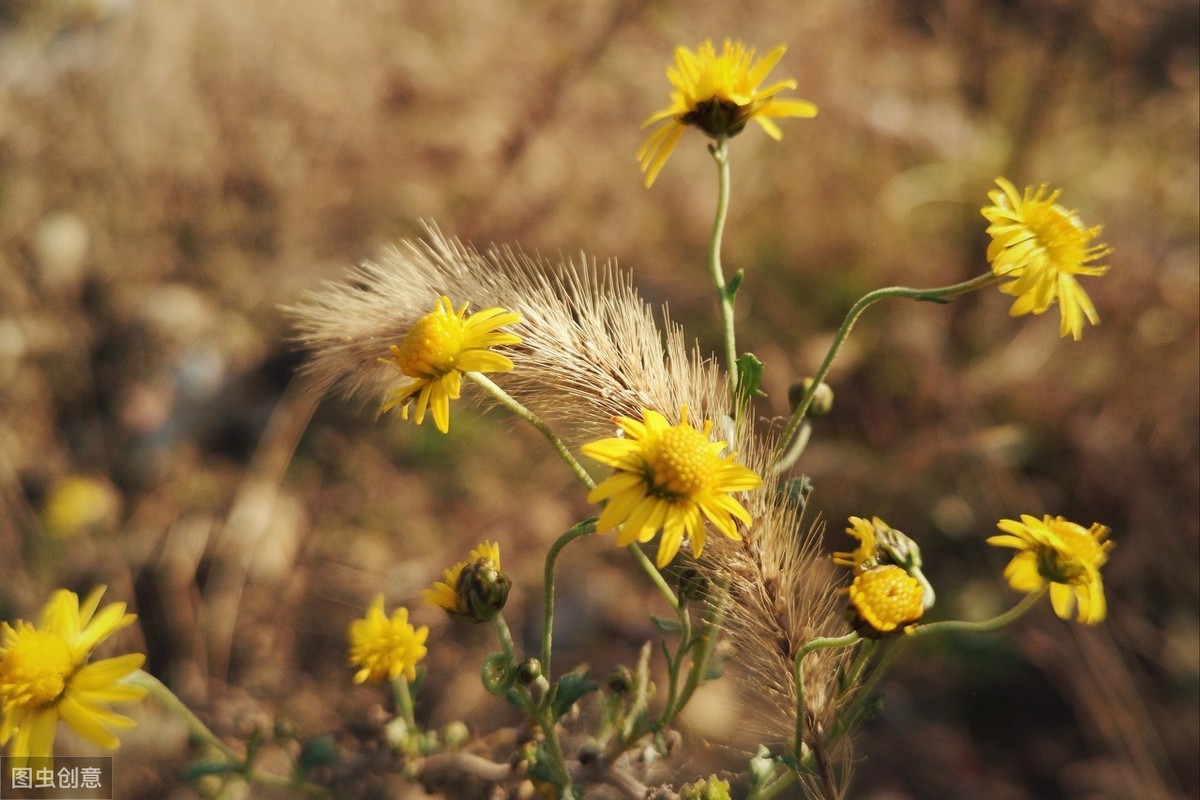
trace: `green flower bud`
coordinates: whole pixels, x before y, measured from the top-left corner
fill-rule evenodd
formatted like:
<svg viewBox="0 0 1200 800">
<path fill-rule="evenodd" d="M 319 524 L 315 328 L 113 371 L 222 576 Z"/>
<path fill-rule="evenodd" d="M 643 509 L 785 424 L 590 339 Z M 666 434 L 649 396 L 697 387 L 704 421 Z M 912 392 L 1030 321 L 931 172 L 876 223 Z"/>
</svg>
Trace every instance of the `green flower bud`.
<svg viewBox="0 0 1200 800">
<path fill-rule="evenodd" d="M 614 671 L 608 675 L 605 681 L 608 688 L 615 694 L 624 694 L 633 686 L 634 680 L 633 674 L 629 668 L 624 665 L 618 665 Z"/>
<path fill-rule="evenodd" d="M 833 390 L 823 381 L 817 388 L 806 414 L 809 419 L 816 419 L 826 416 L 832 409 L 834 398 Z M 813 382 L 813 378 L 805 378 L 802 382 L 794 383 L 788 389 L 789 406 L 794 411 Z"/>
<path fill-rule="evenodd" d="M 542 676 L 542 666 L 539 660 L 531 657 L 526 659 L 519 664 L 517 668 L 517 678 L 522 684 L 527 685 L 532 683 Z"/>
<path fill-rule="evenodd" d="M 458 600 L 459 615 L 474 622 L 484 622 L 492 620 L 505 606 L 511 587 L 511 581 L 503 571 L 489 559 L 481 558 L 465 566 L 459 575 L 455 588 Z"/>
</svg>

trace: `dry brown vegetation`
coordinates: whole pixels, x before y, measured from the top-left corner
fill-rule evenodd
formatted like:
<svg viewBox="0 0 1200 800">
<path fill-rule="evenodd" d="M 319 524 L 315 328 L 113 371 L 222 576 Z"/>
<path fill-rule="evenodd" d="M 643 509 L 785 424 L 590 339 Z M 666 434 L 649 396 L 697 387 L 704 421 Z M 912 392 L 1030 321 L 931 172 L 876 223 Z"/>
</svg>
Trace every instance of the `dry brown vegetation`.
<svg viewBox="0 0 1200 800">
<path fill-rule="evenodd" d="M 1009 319 L 1006 298 L 990 291 L 942 307 L 889 304 L 866 316 L 832 377 L 838 403 L 802 462 L 837 550 L 845 517 L 877 514 L 921 541 L 941 618 L 982 616 L 1014 599 L 998 578 L 1005 556 L 981 545 L 999 517 L 1051 513 L 1112 526 L 1117 547 L 1105 574 L 1111 616 L 1095 630 L 1062 624 L 1046 607 L 1003 636 L 915 647 L 888 681 L 885 711 L 857 740 L 856 796 L 872 798 L 1162 798 L 1198 795 L 1200 480 L 1198 161 L 1200 142 L 1200 18 L 1189 0 L 650 3 L 305 2 L 8 0 L 0 12 L 0 619 L 29 618 L 54 588 L 106 584 L 140 614 L 140 635 L 125 640 L 223 736 L 286 720 L 307 736 L 334 729 L 349 752 L 368 752 L 383 695 L 349 686 L 344 627 L 381 591 L 433 628 L 421 717 L 438 726 L 459 718 L 484 731 L 511 721 L 480 689 L 474 666 L 490 646 L 483 630 L 457 628 L 414 598 L 481 538 L 499 539 L 515 585 L 509 619 L 535 618 L 541 554 L 588 507 L 538 438 L 497 413 L 457 412 L 451 437 L 374 416 L 371 405 L 315 400 L 298 380 L 284 304 L 431 219 L 464 241 L 518 243 L 529 252 L 614 258 L 709 350 L 719 342 L 704 261 L 716 176 L 698 135 L 686 138 L 651 192 L 643 189 L 633 156 L 643 118 L 666 101 L 664 70 L 674 45 L 727 36 L 791 47 L 780 67 L 821 110 L 817 120 L 787 122 L 781 144 L 752 131 L 733 142 L 733 202 L 725 263 L 748 273 L 739 301 L 741 344 L 767 362 L 765 415 L 785 413 L 787 383 L 812 370 L 847 306 L 863 291 L 890 283 L 933 287 L 984 270 L 981 205 L 995 175 L 1056 185 L 1115 249 L 1110 276 L 1086 282 L 1104 321 L 1079 343 L 1058 339 L 1056 319 Z M 587 661 L 602 675 L 650 636 L 640 578 L 608 540 L 590 540 L 564 555 L 560 664 Z M 149 703 L 116 757 L 120 798 L 194 797 L 180 777 L 189 755 L 183 729 Z M 691 719 L 689 755 L 672 765 L 680 779 L 743 763 L 754 742 L 736 733 L 736 702 L 716 683 Z M 87 530 L 65 539 L 46 532 L 45 501 L 70 474 L 101 480 L 113 505 Z M 382 778 L 346 789 L 363 797 L 420 795 Z"/>
</svg>

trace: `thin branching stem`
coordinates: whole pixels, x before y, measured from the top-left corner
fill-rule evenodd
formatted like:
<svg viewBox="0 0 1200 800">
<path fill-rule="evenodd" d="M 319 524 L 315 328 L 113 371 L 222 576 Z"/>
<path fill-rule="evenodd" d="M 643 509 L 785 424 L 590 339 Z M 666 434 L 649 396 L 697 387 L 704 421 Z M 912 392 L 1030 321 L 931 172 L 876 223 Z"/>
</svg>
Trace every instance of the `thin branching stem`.
<svg viewBox="0 0 1200 800">
<path fill-rule="evenodd" d="M 592 517 L 573 526 L 560 536 L 548 550 L 544 566 L 544 609 L 541 653 L 542 671 L 548 678 L 552 678 L 551 667 L 553 621 L 555 589 L 554 569 L 556 560 L 562 549 L 572 541 L 595 532 L 596 517 Z"/>
<path fill-rule="evenodd" d="M 959 295 L 985 287 L 1002 279 L 988 271 L 968 281 L 944 287 L 929 289 L 918 289 L 906 287 L 886 287 L 869 292 L 857 301 L 847 314 L 836 335 L 821 365 L 792 414 L 772 456 L 772 465 L 787 453 L 789 446 L 808 410 L 819 387 L 824 380 L 853 327 L 861 315 L 872 305 L 881 300 L 891 298 L 902 298 L 922 301 L 945 302 Z"/>
<path fill-rule="evenodd" d="M 722 237 L 728 214 L 730 194 L 730 171 L 728 141 L 722 136 L 708 148 L 718 168 L 718 195 L 709 250 L 709 265 L 712 278 L 717 294 L 722 323 L 725 355 L 732 402 L 737 402 L 737 357 L 733 297 L 726 284 L 721 257 Z"/>
<path fill-rule="evenodd" d="M 803 740 L 805 724 L 806 707 L 804 687 L 804 659 L 810 654 L 818 650 L 851 646 L 860 641 L 860 635 L 854 632 L 841 637 L 817 637 L 802 645 L 794 660 L 794 678 L 796 690 L 796 716 L 793 752 L 798 764 L 803 758 Z"/>
</svg>

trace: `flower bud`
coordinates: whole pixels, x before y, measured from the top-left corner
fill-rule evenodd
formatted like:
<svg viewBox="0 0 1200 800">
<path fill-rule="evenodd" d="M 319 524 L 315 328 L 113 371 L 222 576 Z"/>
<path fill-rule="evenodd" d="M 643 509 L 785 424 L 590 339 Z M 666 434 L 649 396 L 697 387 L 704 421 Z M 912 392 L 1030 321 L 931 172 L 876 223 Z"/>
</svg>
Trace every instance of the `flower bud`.
<svg viewBox="0 0 1200 800">
<path fill-rule="evenodd" d="M 494 618 L 505 606 L 511 587 L 511 581 L 499 567 L 489 559 L 481 558 L 465 566 L 458 577 L 455 588 L 458 600 L 457 607 L 460 616 L 475 622 L 486 622 Z"/>
<path fill-rule="evenodd" d="M 833 390 L 823 381 L 817 388 L 806 414 L 809 419 L 816 419 L 826 416 L 832 409 L 834 398 Z M 794 411 L 813 382 L 813 378 L 805 378 L 802 382 L 794 383 L 788 389 L 789 406 Z"/>
<path fill-rule="evenodd" d="M 628 691 L 633 686 L 634 680 L 633 674 L 627 666 L 623 665 L 618 665 L 614 671 L 608 675 L 605 681 L 608 688 L 615 694 L 623 694 Z"/>
<path fill-rule="evenodd" d="M 541 677 L 543 673 L 541 664 L 539 660 L 531 657 L 526 659 L 519 664 L 517 668 L 517 678 L 523 685 L 529 685 Z"/>
</svg>

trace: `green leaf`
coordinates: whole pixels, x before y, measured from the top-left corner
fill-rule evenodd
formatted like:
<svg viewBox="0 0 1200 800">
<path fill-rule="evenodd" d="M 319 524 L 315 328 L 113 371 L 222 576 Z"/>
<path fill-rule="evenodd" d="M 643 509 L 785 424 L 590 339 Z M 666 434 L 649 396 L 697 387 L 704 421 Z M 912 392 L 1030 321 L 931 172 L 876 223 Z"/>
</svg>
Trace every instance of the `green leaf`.
<svg viewBox="0 0 1200 800">
<path fill-rule="evenodd" d="M 730 299 L 732 299 L 740 288 L 743 282 L 745 275 L 744 270 L 738 270 L 731 278 L 727 285 L 726 292 L 726 296 Z"/>
<path fill-rule="evenodd" d="M 315 768 L 336 763 L 341 759 L 341 752 L 335 743 L 332 734 L 323 734 L 310 740 L 303 745 L 296 764 L 297 772 L 302 775 Z"/>
<path fill-rule="evenodd" d="M 551 707 L 555 719 L 561 718 L 581 697 L 598 690 L 599 686 L 597 682 L 592 679 L 587 671 L 575 672 L 564 674 L 557 684 Z"/>
<path fill-rule="evenodd" d="M 737 395 L 740 403 L 752 398 L 766 397 L 766 394 L 759 389 L 763 374 L 764 364 L 752 353 L 747 352 L 739 356 L 737 360 Z"/>
<path fill-rule="evenodd" d="M 651 622 L 662 632 L 667 633 L 677 633 L 683 630 L 681 623 L 676 620 L 650 615 Z"/>
<path fill-rule="evenodd" d="M 561 779 L 555 773 L 551 757 L 545 748 L 544 744 L 538 744 L 535 753 L 529 764 L 529 774 L 531 778 L 558 786 Z"/>
</svg>

